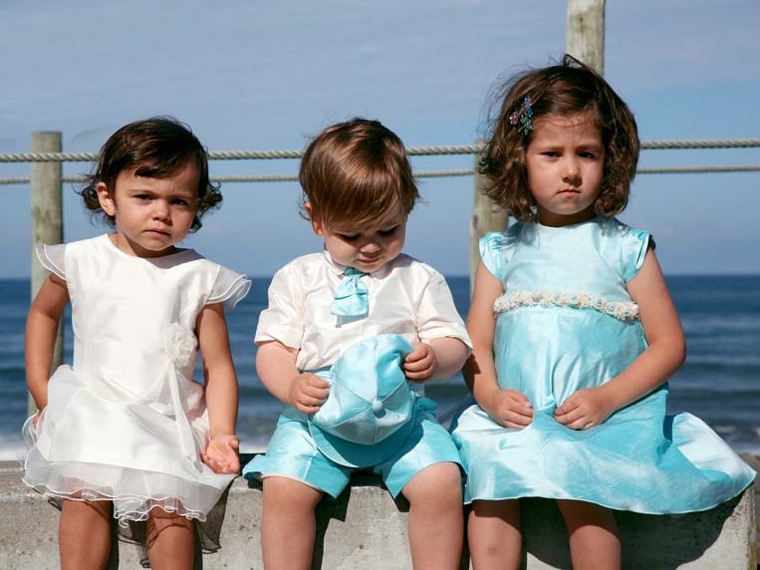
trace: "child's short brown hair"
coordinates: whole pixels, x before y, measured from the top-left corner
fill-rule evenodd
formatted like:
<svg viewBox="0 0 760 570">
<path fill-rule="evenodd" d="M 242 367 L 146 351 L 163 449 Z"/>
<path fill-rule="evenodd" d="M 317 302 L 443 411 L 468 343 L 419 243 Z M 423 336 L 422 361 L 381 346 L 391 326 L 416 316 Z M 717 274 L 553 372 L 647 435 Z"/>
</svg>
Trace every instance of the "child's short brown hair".
<svg viewBox="0 0 760 570">
<path fill-rule="evenodd" d="M 328 227 L 337 222 L 362 224 L 375 222 L 379 217 L 400 205 L 406 215 L 410 213 L 420 196 L 412 172 L 412 168 L 403 143 L 397 135 L 377 121 L 360 118 L 354 118 L 348 121 L 333 125 L 320 132 L 307 146 L 301 162 L 299 178 L 304 193 L 302 199 L 302 216 Z M 304 206 L 307 201 L 310 206 L 310 212 L 306 212 Z"/>
</svg>

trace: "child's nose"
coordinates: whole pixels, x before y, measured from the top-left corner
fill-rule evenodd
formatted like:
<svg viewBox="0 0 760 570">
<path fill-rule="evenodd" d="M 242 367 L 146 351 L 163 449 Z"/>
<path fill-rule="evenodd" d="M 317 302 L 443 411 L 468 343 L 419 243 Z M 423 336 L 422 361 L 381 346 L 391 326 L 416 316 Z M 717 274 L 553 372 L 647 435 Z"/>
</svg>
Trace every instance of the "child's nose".
<svg viewBox="0 0 760 570">
<path fill-rule="evenodd" d="M 369 240 L 363 244 L 361 249 L 365 253 L 372 253 L 376 252 L 380 250 L 380 246 L 377 242 L 373 240 Z"/>
<path fill-rule="evenodd" d="M 170 215 L 170 208 L 168 202 L 161 200 L 155 200 L 153 206 L 153 211 L 154 217 L 161 219 L 169 219 Z"/>
<path fill-rule="evenodd" d="M 567 158 L 564 163 L 563 176 L 563 180 L 570 182 L 577 182 L 580 176 L 580 170 L 579 165 L 577 160 L 573 158 Z"/>
</svg>

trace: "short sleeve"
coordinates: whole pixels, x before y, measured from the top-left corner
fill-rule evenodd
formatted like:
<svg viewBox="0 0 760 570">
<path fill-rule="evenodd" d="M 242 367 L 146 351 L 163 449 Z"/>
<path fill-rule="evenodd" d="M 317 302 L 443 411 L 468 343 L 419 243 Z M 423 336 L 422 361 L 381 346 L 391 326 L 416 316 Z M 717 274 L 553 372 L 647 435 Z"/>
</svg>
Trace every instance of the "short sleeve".
<svg viewBox="0 0 760 570">
<path fill-rule="evenodd" d="M 463 321 L 457 310 L 450 290 L 443 276 L 437 272 L 433 272 L 417 308 L 418 317 L 418 335 L 421 341 L 426 342 L 437 338 L 452 337 L 460 340 L 472 350 L 472 344 Z"/>
<path fill-rule="evenodd" d="M 500 253 L 498 249 L 498 244 L 500 243 L 499 234 L 495 232 L 490 232 L 480 238 L 479 242 L 480 256 L 483 263 L 487 270 L 500 281 L 503 274 L 503 265 Z"/>
<path fill-rule="evenodd" d="M 654 242 L 649 232 L 633 228 L 629 228 L 629 230 L 622 241 L 621 262 L 622 260 L 622 274 L 623 280 L 627 283 L 636 276 L 642 267 L 648 250 L 654 247 Z"/>
<path fill-rule="evenodd" d="M 519 241 L 523 225 L 519 224 L 515 224 L 504 232 L 489 232 L 479 239 L 479 246 L 481 259 L 486 269 L 500 281 L 502 281 L 506 265 L 511 258 L 514 251 L 514 246 Z"/>
<path fill-rule="evenodd" d="M 273 277 L 268 292 L 268 307 L 260 313 L 254 340 L 256 343 L 276 340 L 289 347 L 300 348 L 304 330 L 303 300 L 302 281 L 296 269 L 296 265 L 291 263 L 277 271 Z"/>
<path fill-rule="evenodd" d="M 65 254 L 66 244 L 49 245 L 43 244 L 36 247 L 36 254 L 43 267 L 64 280 L 66 279 L 65 270 Z"/>
<path fill-rule="evenodd" d="M 251 281 L 245 276 L 223 266 L 219 266 L 220 268 L 212 289 L 211 295 L 209 296 L 208 303 L 224 303 L 226 307 L 230 308 L 235 307 L 237 303 L 247 295 L 251 286 Z"/>
</svg>

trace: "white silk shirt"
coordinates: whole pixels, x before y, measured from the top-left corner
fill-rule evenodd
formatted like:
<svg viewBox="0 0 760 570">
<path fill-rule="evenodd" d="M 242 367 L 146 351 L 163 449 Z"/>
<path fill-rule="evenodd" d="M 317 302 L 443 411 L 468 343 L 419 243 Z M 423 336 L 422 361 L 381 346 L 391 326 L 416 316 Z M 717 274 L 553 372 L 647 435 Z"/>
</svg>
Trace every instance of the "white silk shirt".
<svg viewBox="0 0 760 570">
<path fill-rule="evenodd" d="M 297 257 L 275 273 L 269 289 L 268 306 L 260 315 L 255 337 L 255 343 L 276 340 L 289 347 L 298 348 L 297 366 L 301 371 L 315 370 L 330 367 L 347 347 L 357 342 L 379 334 L 400 334 L 413 344 L 444 337 L 457 338 L 471 349 L 471 343 L 462 319 L 455 307 L 450 290 L 443 276 L 430 266 L 403 253 L 379 270 L 360 279 L 368 288 L 369 312 L 366 317 L 342 317 L 330 314 L 336 288 L 344 278 L 343 273 L 346 267 L 336 264 L 327 251 Z"/>
</svg>

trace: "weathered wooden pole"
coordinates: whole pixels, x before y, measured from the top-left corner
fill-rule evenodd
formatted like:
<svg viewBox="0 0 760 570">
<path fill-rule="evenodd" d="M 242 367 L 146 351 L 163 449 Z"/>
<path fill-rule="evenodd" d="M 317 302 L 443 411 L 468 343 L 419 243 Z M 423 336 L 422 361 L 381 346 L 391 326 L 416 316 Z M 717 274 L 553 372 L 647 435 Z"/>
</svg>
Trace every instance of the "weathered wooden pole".
<svg viewBox="0 0 760 570">
<path fill-rule="evenodd" d="M 567 9 L 566 40 L 566 52 L 595 69 L 601 76 L 604 72 L 604 47 L 605 25 L 605 0 L 568 0 Z"/>
<path fill-rule="evenodd" d="M 480 258 L 478 239 L 490 231 L 504 231 L 508 226 L 508 219 L 507 212 L 495 206 L 492 200 L 483 193 L 485 178 L 479 171 L 480 152 L 475 155 L 474 194 L 474 204 L 470 227 L 470 288 L 471 294 L 474 284 L 475 274 Z"/>
<path fill-rule="evenodd" d="M 32 162 L 30 178 L 31 224 L 32 244 L 31 267 L 31 294 L 32 300 L 49 274 L 37 259 L 36 247 L 41 244 L 57 244 L 63 242 L 62 191 L 62 162 Z M 62 152 L 62 136 L 60 132 L 33 132 L 31 142 L 31 153 Z M 62 327 L 60 325 L 54 351 L 51 372 L 61 364 L 63 343 Z M 28 399 L 28 410 L 31 415 L 37 410 L 31 395 Z"/>
</svg>

